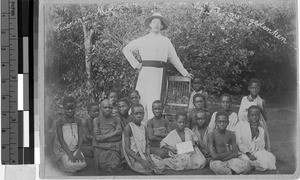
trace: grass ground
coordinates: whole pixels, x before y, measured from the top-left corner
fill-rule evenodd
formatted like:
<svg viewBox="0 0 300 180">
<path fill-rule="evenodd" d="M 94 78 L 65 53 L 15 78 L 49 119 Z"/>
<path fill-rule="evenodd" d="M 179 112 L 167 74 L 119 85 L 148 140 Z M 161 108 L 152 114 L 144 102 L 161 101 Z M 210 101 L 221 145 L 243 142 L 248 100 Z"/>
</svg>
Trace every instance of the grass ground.
<svg viewBox="0 0 300 180">
<path fill-rule="evenodd" d="M 296 162 L 297 134 L 297 114 L 296 107 L 291 107 L 287 108 L 273 108 L 268 110 L 269 121 L 267 123 L 269 130 L 270 134 L 271 148 L 272 153 L 276 156 L 277 160 L 277 170 L 273 171 L 268 171 L 262 172 L 256 171 L 252 171 L 251 174 L 294 174 L 296 167 Z M 88 166 L 87 168 L 80 172 L 73 173 L 73 174 L 61 172 L 56 165 L 46 160 L 45 171 L 47 172 L 46 176 L 48 177 L 65 175 L 70 176 L 110 176 L 110 174 L 105 174 L 97 169 L 93 165 L 93 159 L 87 160 Z M 176 175 L 213 175 L 213 172 L 208 168 L 210 167 L 206 167 L 198 170 L 178 171 L 167 170 L 166 174 L 171 176 L 171 178 L 176 178 Z M 120 172 L 113 174 L 116 176 L 135 176 L 139 175 L 139 174 L 129 169 L 125 169 Z"/>
</svg>

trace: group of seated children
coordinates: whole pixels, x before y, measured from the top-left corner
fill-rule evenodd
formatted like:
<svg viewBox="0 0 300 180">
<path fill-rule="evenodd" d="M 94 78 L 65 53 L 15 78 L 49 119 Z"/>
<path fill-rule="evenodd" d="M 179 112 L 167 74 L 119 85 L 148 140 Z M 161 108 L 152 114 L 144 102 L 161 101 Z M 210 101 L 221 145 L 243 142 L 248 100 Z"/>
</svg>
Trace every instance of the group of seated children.
<svg viewBox="0 0 300 180">
<path fill-rule="evenodd" d="M 54 146 L 54 150 L 61 169 L 68 172 L 73 172 L 81 170 L 87 166 L 85 158 L 94 158 L 95 166 L 100 170 L 107 173 L 115 173 L 128 166 L 135 171 L 142 174 L 164 174 L 165 169 L 179 170 L 194 169 L 200 169 L 208 165 L 215 174 L 225 175 L 230 174 L 248 174 L 253 168 L 260 171 L 276 169 L 276 158 L 270 151 L 269 136 L 266 125 L 266 119 L 265 104 L 259 95 L 261 84 L 258 79 L 250 79 L 248 87 L 250 95 L 243 97 L 238 114 L 231 110 L 232 100 L 230 94 L 223 94 L 220 98 L 221 109 L 211 115 L 206 106 L 208 94 L 204 92 L 201 79 L 195 77 L 192 83 L 194 90 L 190 98 L 194 105 L 186 112 L 177 112 L 174 119 L 175 129 L 171 129 L 169 121 L 163 117 L 164 103 L 159 100 L 154 101 L 152 105 L 153 119 L 144 120 L 145 111 L 144 106 L 139 103 L 139 93 L 135 90 L 129 93 L 129 101 L 126 97 L 118 100 L 116 91 L 111 91 L 108 95 L 108 99 L 104 99 L 101 103 L 101 109 L 97 103 L 92 103 L 87 106 L 89 118 L 82 121 L 75 117 L 76 100 L 72 97 L 66 97 L 63 102 L 64 116 L 56 122 L 56 136 Z M 114 107 L 118 112 L 113 113 Z"/>
</svg>

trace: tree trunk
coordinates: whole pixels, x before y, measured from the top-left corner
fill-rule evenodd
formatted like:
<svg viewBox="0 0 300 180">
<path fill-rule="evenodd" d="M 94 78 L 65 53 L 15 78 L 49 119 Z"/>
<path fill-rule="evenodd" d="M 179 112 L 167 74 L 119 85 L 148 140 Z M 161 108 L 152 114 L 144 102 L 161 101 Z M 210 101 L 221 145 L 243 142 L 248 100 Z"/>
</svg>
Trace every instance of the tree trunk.
<svg viewBox="0 0 300 180">
<path fill-rule="evenodd" d="M 82 25 L 84 34 L 84 38 L 85 54 L 85 63 L 87 78 L 87 86 L 89 97 L 88 103 L 95 102 L 94 96 L 93 93 L 93 87 L 91 78 L 92 66 L 91 60 L 92 56 L 91 51 L 92 46 L 91 43 L 91 39 L 94 32 L 94 30 L 92 27 L 88 27 L 87 22 L 81 20 Z"/>
</svg>

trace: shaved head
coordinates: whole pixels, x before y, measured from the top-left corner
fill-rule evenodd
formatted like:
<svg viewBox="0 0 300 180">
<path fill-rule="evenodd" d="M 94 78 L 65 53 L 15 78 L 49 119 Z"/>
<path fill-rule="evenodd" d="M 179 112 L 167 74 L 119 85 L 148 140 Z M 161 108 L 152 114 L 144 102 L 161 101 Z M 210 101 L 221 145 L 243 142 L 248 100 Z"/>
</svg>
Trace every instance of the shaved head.
<svg viewBox="0 0 300 180">
<path fill-rule="evenodd" d="M 106 99 L 104 99 L 101 103 L 101 107 L 103 115 L 106 117 L 107 117 L 111 116 L 113 107 L 113 105 L 111 101 L 112 100 Z"/>
<path fill-rule="evenodd" d="M 102 108 L 104 106 L 112 106 L 112 102 L 108 99 L 104 99 L 101 103 Z"/>
</svg>

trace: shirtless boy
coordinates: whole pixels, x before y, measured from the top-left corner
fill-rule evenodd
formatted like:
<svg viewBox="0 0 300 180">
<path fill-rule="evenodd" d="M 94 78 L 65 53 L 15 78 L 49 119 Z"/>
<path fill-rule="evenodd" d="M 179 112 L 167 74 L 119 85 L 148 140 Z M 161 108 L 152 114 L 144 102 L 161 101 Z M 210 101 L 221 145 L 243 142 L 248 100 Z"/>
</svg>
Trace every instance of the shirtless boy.
<svg viewBox="0 0 300 180">
<path fill-rule="evenodd" d="M 154 116 L 153 118 L 148 121 L 147 127 L 147 131 L 149 136 L 150 152 L 151 154 L 155 154 L 162 158 L 164 158 L 168 157 L 168 153 L 167 149 L 163 148 L 164 149 L 160 148 L 160 143 L 162 139 L 166 137 L 171 130 L 170 128 L 169 121 L 166 119 L 162 117 L 163 107 L 164 109 L 163 104 L 160 100 L 155 100 L 152 105 L 152 109 Z"/>
<path fill-rule="evenodd" d="M 98 169 L 105 172 L 110 173 L 116 172 L 122 170 L 122 165 L 121 167 L 122 159 L 121 155 L 122 139 L 122 135 L 121 120 L 117 117 L 111 116 L 113 107 L 111 100 L 106 99 L 101 102 L 101 108 L 103 116 L 93 119 L 94 130 L 95 142 L 94 140 L 95 153 L 94 157 L 96 165 Z"/>
<path fill-rule="evenodd" d="M 234 133 L 230 131 L 226 130 L 226 128 L 229 122 L 228 118 L 229 114 L 225 111 L 219 111 L 216 115 L 216 128 L 208 134 L 208 146 L 212 159 L 210 163 L 210 168 L 215 174 L 222 175 L 241 174 L 241 173 L 245 174 L 251 170 L 251 166 L 249 161 L 243 159 L 238 157 L 238 147 L 236 143 L 236 138 Z"/>
<path fill-rule="evenodd" d="M 83 120 L 82 123 L 84 132 L 83 145 L 82 151 L 85 157 L 89 158 L 93 158 L 94 154 L 94 151 L 92 146 L 92 142 L 94 138 L 93 133 L 93 120 L 98 117 L 99 117 L 100 112 L 99 109 L 99 105 L 95 103 L 90 103 L 87 107 L 88 114 L 89 116 L 88 118 Z"/>
<path fill-rule="evenodd" d="M 121 118 L 122 128 L 124 130 L 126 126 L 130 121 L 131 123 L 131 119 L 129 113 L 130 105 L 130 101 L 128 99 L 122 98 L 120 100 L 119 99 L 117 104 L 118 106 L 119 117 Z"/>
</svg>

